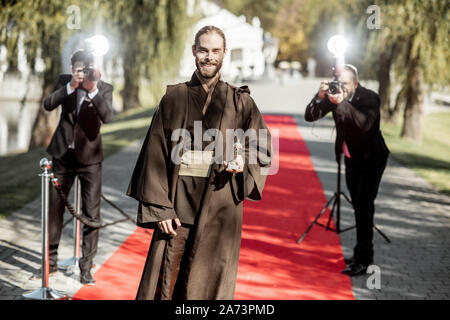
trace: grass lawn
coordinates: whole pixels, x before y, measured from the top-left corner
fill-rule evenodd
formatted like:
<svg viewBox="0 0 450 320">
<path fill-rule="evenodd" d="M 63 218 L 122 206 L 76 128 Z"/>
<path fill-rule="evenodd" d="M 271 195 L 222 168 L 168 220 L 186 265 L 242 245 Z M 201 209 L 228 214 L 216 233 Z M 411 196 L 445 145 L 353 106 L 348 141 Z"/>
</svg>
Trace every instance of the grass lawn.
<svg viewBox="0 0 450 320">
<path fill-rule="evenodd" d="M 420 175 L 444 193 L 450 195 L 450 112 L 431 113 L 425 117 L 422 134 L 422 144 L 418 145 L 412 142 L 404 140 L 400 138 L 401 124 L 395 125 L 383 123 L 381 128 L 387 144 L 391 151 L 393 157 Z"/>
<path fill-rule="evenodd" d="M 121 114 L 116 117 L 113 122 L 103 125 L 101 129 L 103 148 L 105 158 L 136 140 L 144 138 L 150 125 L 152 116 L 155 110 L 154 108 L 141 108 L 136 110 L 132 110 L 126 113 Z"/>
<path fill-rule="evenodd" d="M 47 154 L 44 147 L 33 148 L 27 152 L 4 156 L 0 156 L 0 192 L 1 196 L 0 207 L 0 220 L 12 213 L 39 196 L 41 184 L 39 175 L 42 171 L 39 166 L 40 159 L 44 157 L 51 159 L 51 155 Z M 154 109 L 149 107 L 133 110 L 115 116 L 113 122 L 103 125 L 101 129 L 102 135 L 103 149 L 105 158 L 136 140 L 144 137 L 148 129 Z"/>
</svg>

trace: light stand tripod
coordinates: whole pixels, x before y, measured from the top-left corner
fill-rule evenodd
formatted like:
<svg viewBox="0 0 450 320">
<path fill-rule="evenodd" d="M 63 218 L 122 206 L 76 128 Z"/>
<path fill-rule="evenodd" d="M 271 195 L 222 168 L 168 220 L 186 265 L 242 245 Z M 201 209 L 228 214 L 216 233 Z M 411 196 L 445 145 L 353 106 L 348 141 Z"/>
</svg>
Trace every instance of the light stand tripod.
<svg viewBox="0 0 450 320">
<path fill-rule="evenodd" d="M 338 162 L 337 177 L 337 187 L 336 191 L 332 197 L 328 201 L 316 217 L 315 219 L 309 226 L 297 241 L 297 244 L 300 244 L 315 224 L 324 227 L 327 231 L 329 230 L 334 231 L 339 234 L 352 229 L 356 227 L 356 225 L 346 228 L 341 230 L 340 225 L 340 214 L 341 194 L 348 203 L 352 203 L 348 196 L 343 192 L 341 190 L 341 155 Z M 332 202 L 332 205 L 327 225 L 324 225 L 318 222 L 319 219 L 323 214 L 329 207 Z M 373 224 L 373 228 L 389 243 L 391 242 L 389 238 L 380 230 Z M 336 209 L 336 225 L 335 229 L 329 227 L 335 210 Z"/>
</svg>

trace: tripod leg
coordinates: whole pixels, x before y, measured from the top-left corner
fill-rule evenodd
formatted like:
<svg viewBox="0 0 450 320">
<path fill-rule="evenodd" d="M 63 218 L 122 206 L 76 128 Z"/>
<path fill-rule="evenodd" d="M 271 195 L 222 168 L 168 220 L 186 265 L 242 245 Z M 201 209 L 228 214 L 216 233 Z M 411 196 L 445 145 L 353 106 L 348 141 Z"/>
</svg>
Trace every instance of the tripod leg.
<svg viewBox="0 0 450 320">
<path fill-rule="evenodd" d="M 353 225 L 353 226 L 345 228 L 345 229 L 340 230 L 340 233 L 342 233 L 352 229 L 356 228 L 356 225 Z"/>
<path fill-rule="evenodd" d="M 340 195 L 336 194 L 335 193 L 335 198 L 332 206 L 329 218 L 326 226 L 326 230 L 330 230 L 330 226 L 332 218 L 333 218 L 333 214 L 335 210 L 337 203 L 338 198 L 336 198 Z"/>
<path fill-rule="evenodd" d="M 373 224 L 374 229 L 389 243 L 391 243 L 391 240 L 379 229 L 374 225 Z"/>
<path fill-rule="evenodd" d="M 316 217 L 315 219 L 309 226 L 302 235 L 297 241 L 297 244 L 301 243 L 306 236 L 307 234 L 317 222 L 318 220 L 321 216 L 326 210 L 328 208 L 332 201 L 334 201 L 336 197 L 336 192 L 329 200 Z"/>
<path fill-rule="evenodd" d="M 343 192 L 341 193 L 349 204 L 352 204 L 352 202 L 348 196 Z"/>
</svg>

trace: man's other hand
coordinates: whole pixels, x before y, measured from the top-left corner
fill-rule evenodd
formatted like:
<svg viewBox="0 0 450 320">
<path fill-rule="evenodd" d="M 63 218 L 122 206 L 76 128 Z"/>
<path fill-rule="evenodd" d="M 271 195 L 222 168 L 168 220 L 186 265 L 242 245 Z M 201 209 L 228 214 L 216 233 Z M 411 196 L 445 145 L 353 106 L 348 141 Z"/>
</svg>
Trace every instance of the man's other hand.
<svg viewBox="0 0 450 320">
<path fill-rule="evenodd" d="M 229 163 L 227 161 L 223 161 L 223 164 L 227 172 L 230 172 L 234 174 L 238 173 L 243 172 L 244 166 L 244 161 L 241 155 L 237 155 L 236 160 L 237 166 L 238 164 L 238 169 L 235 170 L 233 169 L 228 168 Z"/>
<path fill-rule="evenodd" d="M 174 229 L 173 226 L 173 222 L 175 222 L 176 226 L 179 227 L 181 226 L 180 220 L 177 218 L 173 219 L 171 219 L 160 221 L 158 221 L 158 226 L 163 233 L 170 234 L 176 236 L 177 234 Z"/>
<path fill-rule="evenodd" d="M 346 95 L 344 91 L 341 90 L 343 89 L 339 89 L 339 92 L 333 95 L 333 94 L 328 93 L 328 97 L 329 99 L 332 103 L 337 105 L 341 103 L 346 97 Z"/>
<path fill-rule="evenodd" d="M 85 78 L 82 84 L 83 88 L 85 89 L 90 93 L 96 90 L 97 88 L 97 82 L 95 81 L 91 81 L 86 78 Z"/>
<path fill-rule="evenodd" d="M 321 82 L 318 93 L 318 99 L 321 100 L 324 98 L 328 91 L 329 87 L 328 82 L 326 81 L 321 81 Z"/>
<path fill-rule="evenodd" d="M 83 81 L 83 77 L 75 76 L 75 78 L 72 74 L 72 78 L 69 85 L 70 85 L 71 89 L 74 90 L 79 87 L 79 86 Z"/>
</svg>

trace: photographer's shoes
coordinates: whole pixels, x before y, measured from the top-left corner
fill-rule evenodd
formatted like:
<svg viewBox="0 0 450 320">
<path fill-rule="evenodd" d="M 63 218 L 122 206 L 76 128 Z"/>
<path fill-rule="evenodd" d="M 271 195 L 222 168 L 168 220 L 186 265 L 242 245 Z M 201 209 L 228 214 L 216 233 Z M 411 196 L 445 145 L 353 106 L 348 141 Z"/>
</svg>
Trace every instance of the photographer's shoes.
<svg viewBox="0 0 450 320">
<path fill-rule="evenodd" d="M 80 282 L 85 285 L 95 285 L 95 281 L 91 274 L 90 270 L 86 271 L 81 271 L 80 274 Z"/>
<path fill-rule="evenodd" d="M 34 280 L 41 279 L 42 277 L 42 268 L 39 268 L 37 272 L 30 277 L 30 280 Z M 49 276 L 50 276 L 54 275 L 58 273 L 58 267 L 55 265 L 50 265 L 49 268 Z"/>
<path fill-rule="evenodd" d="M 366 273 L 368 266 L 360 263 L 353 262 L 352 264 L 348 265 L 345 269 L 341 271 L 341 273 L 346 274 L 350 276 L 355 276 L 362 275 L 366 274 Z"/>
<path fill-rule="evenodd" d="M 80 270 L 80 282 L 85 285 L 95 285 L 95 280 L 92 276 L 90 270 Z M 49 276 L 53 276 L 59 272 L 58 267 L 58 266 L 54 265 L 56 266 L 49 266 Z M 30 277 L 30 280 L 34 280 L 41 279 L 41 276 L 42 272 L 40 268 L 37 272 Z"/>
<path fill-rule="evenodd" d="M 349 258 L 344 258 L 344 261 L 346 265 L 350 265 L 354 263 L 354 261 L 355 261 L 353 256 Z"/>
</svg>

